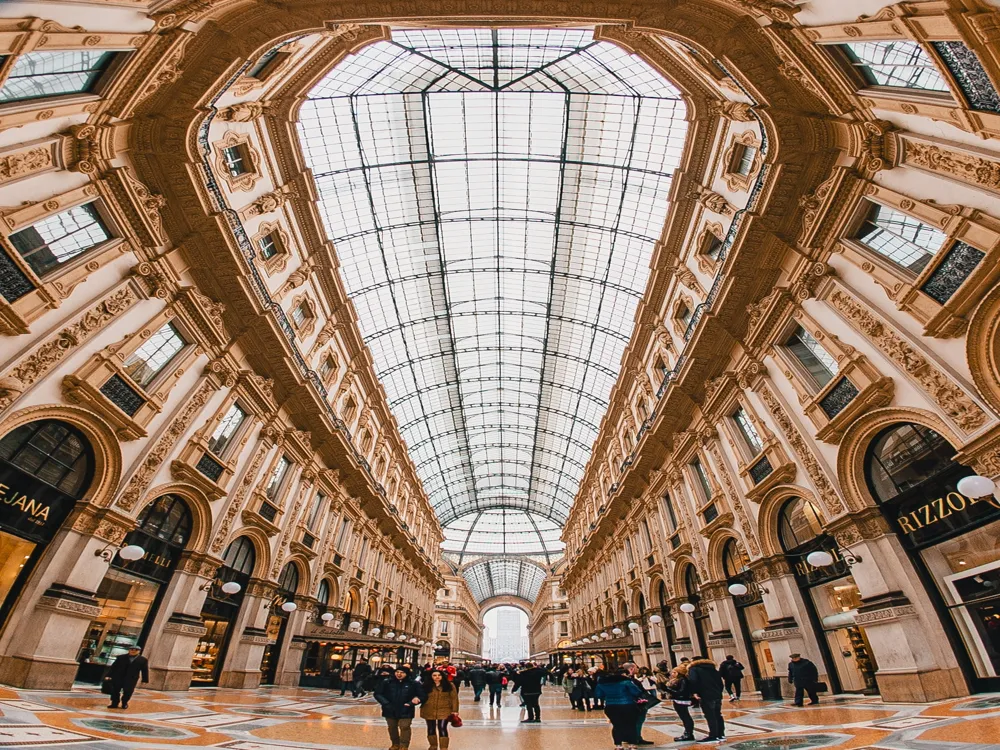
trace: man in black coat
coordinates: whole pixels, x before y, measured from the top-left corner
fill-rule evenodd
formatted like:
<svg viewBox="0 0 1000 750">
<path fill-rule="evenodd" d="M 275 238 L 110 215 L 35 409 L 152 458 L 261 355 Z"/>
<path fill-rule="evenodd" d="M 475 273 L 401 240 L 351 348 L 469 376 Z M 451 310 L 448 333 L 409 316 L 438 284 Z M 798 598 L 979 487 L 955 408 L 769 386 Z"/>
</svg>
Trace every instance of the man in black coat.
<svg viewBox="0 0 1000 750">
<path fill-rule="evenodd" d="M 790 657 L 789 671 L 788 675 L 789 681 L 796 687 L 793 702 L 794 706 L 803 706 L 804 692 L 809 694 L 810 705 L 815 705 L 820 702 L 817 694 L 818 670 L 814 663 L 797 653 L 792 653 Z"/>
<path fill-rule="evenodd" d="M 374 691 L 374 698 L 380 704 L 382 716 L 386 721 L 391 743 L 391 750 L 407 750 L 411 739 L 411 726 L 415 713 L 415 709 L 426 697 L 422 686 L 412 678 L 410 670 L 404 666 L 398 666 L 392 676 L 379 682 Z"/>
<path fill-rule="evenodd" d="M 540 723 L 540 712 L 539 701 L 542 690 L 542 680 L 544 673 L 536 664 L 529 663 L 526 669 L 517 673 L 514 678 L 514 685 L 512 692 L 520 691 L 527 713 L 527 718 L 521 723 Z"/>
<path fill-rule="evenodd" d="M 474 691 L 474 702 L 479 702 L 486 683 L 486 673 L 481 665 L 476 665 L 467 671 L 466 674 Z"/>
<path fill-rule="evenodd" d="M 687 675 L 690 688 L 694 698 L 698 699 L 709 729 L 709 737 L 704 740 L 706 742 L 721 741 L 725 739 L 725 726 L 721 711 L 723 691 L 723 680 L 713 661 L 702 656 L 690 661 Z"/>
<path fill-rule="evenodd" d="M 120 703 L 122 709 L 127 709 L 131 698 L 141 675 L 143 683 L 149 682 L 148 660 L 141 653 L 141 648 L 137 646 L 132 646 L 127 653 L 117 657 L 111 666 L 107 675 L 111 682 L 110 704 L 108 708 L 114 709 L 118 708 Z"/>
<path fill-rule="evenodd" d="M 501 700 L 504 675 L 501 674 L 496 665 L 491 664 L 486 669 L 484 675 L 485 682 L 489 690 L 489 699 L 491 708 L 495 703 L 497 707 L 501 707 Z"/>
<path fill-rule="evenodd" d="M 726 659 L 719 665 L 719 671 L 724 680 L 726 692 L 730 695 L 730 702 L 741 700 L 742 686 L 742 682 L 744 674 L 744 666 L 732 655 L 727 655 Z"/>
<path fill-rule="evenodd" d="M 363 659 L 355 666 L 353 675 L 354 679 L 355 687 L 358 696 L 363 697 L 366 695 L 366 684 L 372 674 L 372 669 L 366 660 Z"/>
</svg>

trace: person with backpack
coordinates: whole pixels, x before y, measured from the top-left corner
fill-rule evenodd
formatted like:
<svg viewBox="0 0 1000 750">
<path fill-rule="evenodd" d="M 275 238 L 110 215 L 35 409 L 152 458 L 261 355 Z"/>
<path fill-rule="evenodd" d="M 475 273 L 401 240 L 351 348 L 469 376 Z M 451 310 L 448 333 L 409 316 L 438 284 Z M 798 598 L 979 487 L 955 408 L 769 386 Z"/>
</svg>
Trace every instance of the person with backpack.
<svg viewBox="0 0 1000 750">
<path fill-rule="evenodd" d="M 737 702 L 741 699 L 742 687 L 742 683 L 745 667 L 730 654 L 726 658 L 719 666 L 719 671 L 723 678 L 725 691 L 728 693 L 730 702 Z"/>
<path fill-rule="evenodd" d="M 725 726 L 721 711 L 723 691 L 723 679 L 712 660 L 700 656 L 690 662 L 688 666 L 688 678 L 693 698 L 698 700 L 708 725 L 710 735 L 703 742 L 715 742 L 720 744 L 725 742 Z"/>
</svg>

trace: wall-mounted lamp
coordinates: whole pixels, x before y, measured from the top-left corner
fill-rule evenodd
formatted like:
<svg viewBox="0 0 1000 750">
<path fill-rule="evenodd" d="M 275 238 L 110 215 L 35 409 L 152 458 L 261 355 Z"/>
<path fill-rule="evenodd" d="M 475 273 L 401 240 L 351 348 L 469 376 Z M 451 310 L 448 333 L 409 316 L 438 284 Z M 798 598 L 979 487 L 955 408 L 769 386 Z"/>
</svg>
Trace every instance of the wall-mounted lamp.
<svg viewBox="0 0 1000 750">
<path fill-rule="evenodd" d="M 95 551 L 95 556 L 100 557 L 110 564 L 113 560 L 117 553 L 124 561 L 133 561 L 141 559 L 145 555 L 145 551 L 141 546 L 133 544 L 116 547 L 111 543 L 102 549 Z"/>
<path fill-rule="evenodd" d="M 297 604 L 293 601 L 289 600 L 282 601 L 283 597 L 280 595 L 274 597 L 271 601 L 264 603 L 264 609 L 272 609 L 276 607 L 280 608 L 283 612 L 288 613 L 294 612 L 297 608 Z"/>
</svg>

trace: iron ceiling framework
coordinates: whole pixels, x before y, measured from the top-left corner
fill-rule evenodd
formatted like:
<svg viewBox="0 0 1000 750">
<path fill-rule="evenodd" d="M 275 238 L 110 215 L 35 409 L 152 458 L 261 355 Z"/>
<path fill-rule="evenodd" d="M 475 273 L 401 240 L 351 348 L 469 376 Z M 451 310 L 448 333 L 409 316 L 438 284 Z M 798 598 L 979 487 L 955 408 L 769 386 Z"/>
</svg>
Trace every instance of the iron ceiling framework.
<svg viewBox="0 0 1000 750">
<path fill-rule="evenodd" d="M 343 62 L 312 90 L 300 113 L 299 138 L 318 189 L 320 211 L 339 258 L 342 276 L 392 409 L 430 501 L 446 532 L 444 551 L 458 557 L 491 555 L 495 565 L 507 565 L 511 554 L 542 556 L 549 564 L 562 553 L 560 535 L 597 435 L 647 281 L 651 255 L 665 222 L 672 174 L 681 158 L 686 132 L 686 109 L 678 91 L 645 62 L 583 29 L 394 30 L 392 40 L 371 44 Z"/>
<path fill-rule="evenodd" d="M 495 597 L 516 596 L 533 603 L 539 592 L 546 575 L 545 569 L 521 557 L 497 557 L 472 564 L 464 569 L 464 575 L 473 596 L 479 604 Z"/>
</svg>

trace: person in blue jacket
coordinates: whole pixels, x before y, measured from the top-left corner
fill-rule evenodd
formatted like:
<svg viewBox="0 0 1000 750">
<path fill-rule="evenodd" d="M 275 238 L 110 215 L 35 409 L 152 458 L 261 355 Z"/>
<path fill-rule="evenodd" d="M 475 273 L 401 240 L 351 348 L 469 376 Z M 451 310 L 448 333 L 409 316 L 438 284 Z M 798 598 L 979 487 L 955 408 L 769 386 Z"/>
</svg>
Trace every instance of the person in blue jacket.
<svg viewBox="0 0 1000 750">
<path fill-rule="evenodd" d="M 612 674 L 602 676 L 597 683 L 594 696 L 604 701 L 604 711 L 612 726 L 612 736 L 616 750 L 626 750 L 635 747 L 638 741 L 636 735 L 637 722 L 642 703 L 646 698 L 644 691 L 632 680 L 625 669 L 618 669 Z"/>
</svg>

